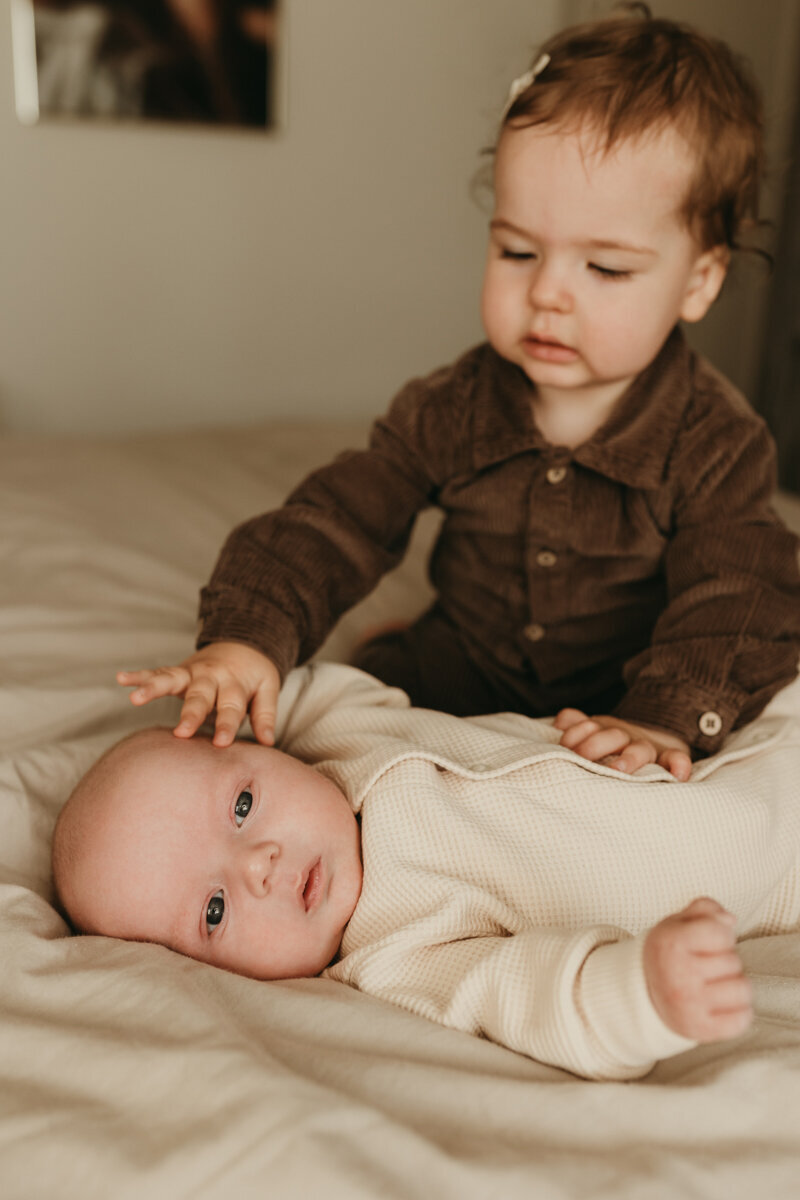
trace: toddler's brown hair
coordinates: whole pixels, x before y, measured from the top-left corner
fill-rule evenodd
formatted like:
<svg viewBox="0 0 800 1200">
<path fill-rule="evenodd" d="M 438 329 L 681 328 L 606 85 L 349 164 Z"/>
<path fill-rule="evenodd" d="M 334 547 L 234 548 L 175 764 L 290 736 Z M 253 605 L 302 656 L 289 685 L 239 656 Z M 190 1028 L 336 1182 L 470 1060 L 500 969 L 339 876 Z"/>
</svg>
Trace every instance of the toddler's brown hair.
<svg viewBox="0 0 800 1200">
<path fill-rule="evenodd" d="M 718 246 L 740 249 L 742 236 L 758 227 L 759 190 L 764 167 L 763 110 L 759 89 L 749 68 L 725 43 L 679 23 L 652 17 L 646 4 L 630 4 L 621 13 L 560 31 L 541 46 L 531 72 L 518 81 L 521 86 L 504 113 L 501 128 L 549 124 L 572 132 L 583 128 L 598 136 L 606 153 L 623 138 L 639 138 L 671 126 L 686 140 L 697 164 L 681 213 L 703 250 Z"/>
</svg>

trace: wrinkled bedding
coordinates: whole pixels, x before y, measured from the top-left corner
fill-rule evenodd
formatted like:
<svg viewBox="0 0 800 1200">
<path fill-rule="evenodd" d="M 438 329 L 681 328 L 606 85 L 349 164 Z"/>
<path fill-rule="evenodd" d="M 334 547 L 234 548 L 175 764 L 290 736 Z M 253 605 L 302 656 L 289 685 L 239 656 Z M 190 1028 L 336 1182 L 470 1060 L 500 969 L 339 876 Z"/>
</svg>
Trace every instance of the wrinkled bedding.
<svg viewBox="0 0 800 1200">
<path fill-rule="evenodd" d="M 754 979 L 758 1018 L 752 1031 L 736 1042 L 698 1048 L 661 1064 L 645 1080 L 631 1084 L 589 1083 L 378 1002 L 327 979 L 265 983 L 240 978 L 153 946 L 71 936 L 51 902 L 49 838 L 58 810 L 78 777 L 109 744 L 136 727 L 172 720 L 176 701 L 135 711 L 113 681 L 116 668 L 176 660 L 192 647 L 197 593 L 230 526 L 278 502 L 308 468 L 364 437 L 363 426 L 319 422 L 114 440 L 0 437 L 0 1192 L 5 1200 L 305 1197 L 318 1187 L 334 1197 L 726 1197 L 796 1197 L 800 1192 L 800 933 L 752 940 L 742 950 Z M 421 568 L 435 519 L 427 516 L 418 529 L 410 559 L 340 624 L 322 654 L 345 658 L 355 639 L 373 624 L 418 612 L 428 600 Z M 797 705 L 797 689 L 780 701 Z"/>
</svg>

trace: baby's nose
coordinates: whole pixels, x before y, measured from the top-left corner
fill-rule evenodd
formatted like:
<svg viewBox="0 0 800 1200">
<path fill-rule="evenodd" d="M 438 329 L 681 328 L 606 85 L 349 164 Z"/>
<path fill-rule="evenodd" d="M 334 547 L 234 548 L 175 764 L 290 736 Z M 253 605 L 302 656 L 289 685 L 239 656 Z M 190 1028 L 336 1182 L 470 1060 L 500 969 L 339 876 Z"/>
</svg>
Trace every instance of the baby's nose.
<svg viewBox="0 0 800 1200">
<path fill-rule="evenodd" d="M 568 311 L 571 307 L 571 299 L 564 279 L 561 274 L 549 265 L 544 265 L 534 273 L 530 288 L 530 299 L 534 307 L 545 310 Z"/>
<path fill-rule="evenodd" d="M 279 846 L 272 842 L 262 842 L 247 848 L 244 861 L 244 878 L 247 889 L 257 898 L 266 895 L 269 890 L 269 884 L 275 861 L 280 853 Z"/>
</svg>

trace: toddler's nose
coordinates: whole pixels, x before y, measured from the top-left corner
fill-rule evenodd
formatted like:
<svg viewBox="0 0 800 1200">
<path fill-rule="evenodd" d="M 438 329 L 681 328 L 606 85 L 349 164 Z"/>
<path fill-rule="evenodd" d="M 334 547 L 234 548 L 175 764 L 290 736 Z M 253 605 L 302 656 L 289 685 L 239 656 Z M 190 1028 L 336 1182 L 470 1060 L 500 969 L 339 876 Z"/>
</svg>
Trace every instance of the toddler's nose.
<svg viewBox="0 0 800 1200">
<path fill-rule="evenodd" d="M 244 861 L 244 881 L 248 891 L 257 898 L 264 896 L 269 892 L 270 879 L 274 866 L 275 861 L 280 853 L 279 845 L 266 841 L 248 847 L 245 852 Z"/>
<path fill-rule="evenodd" d="M 567 312 L 571 309 L 571 299 L 564 280 L 556 269 L 549 264 L 544 263 L 534 272 L 529 291 L 530 302 L 536 309 L 552 311 Z"/>
</svg>

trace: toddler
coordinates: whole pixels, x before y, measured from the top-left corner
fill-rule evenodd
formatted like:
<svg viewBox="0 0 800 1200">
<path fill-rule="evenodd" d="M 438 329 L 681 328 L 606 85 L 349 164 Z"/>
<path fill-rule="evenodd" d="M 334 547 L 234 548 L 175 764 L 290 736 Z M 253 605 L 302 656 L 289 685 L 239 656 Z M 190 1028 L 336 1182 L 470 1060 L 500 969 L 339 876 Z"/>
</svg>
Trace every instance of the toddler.
<svg viewBox="0 0 800 1200">
<path fill-rule="evenodd" d="M 797 720 L 762 722 L 770 728 L 734 735 L 725 752 L 694 768 L 692 781 L 680 785 L 658 765 L 627 777 L 564 748 L 550 722 L 507 713 L 465 719 L 409 707 L 406 695 L 349 666 L 321 663 L 294 670 L 282 690 L 277 729 L 281 750 L 239 740 L 223 751 L 204 738 L 177 740 L 165 729 L 146 730 L 120 743 L 93 767 L 68 800 L 54 833 L 54 877 L 64 907 L 80 931 L 159 943 L 205 962 L 259 979 L 323 974 L 450 1027 L 482 1036 L 585 1077 L 629 1079 L 695 1043 L 738 1036 L 752 1020 L 750 988 L 735 948 L 735 921 L 740 937 L 798 928 L 800 921 L 800 810 L 795 797 L 800 746 Z"/>
<path fill-rule="evenodd" d="M 258 741 L 271 744 L 278 689 L 291 667 L 312 657 L 338 618 L 402 559 L 416 515 L 428 505 L 442 509 L 445 519 L 429 565 L 437 601 L 410 628 L 380 635 L 359 650 L 355 664 L 408 693 L 414 704 L 462 715 L 510 710 L 534 716 L 554 713 L 566 747 L 628 773 L 654 760 L 685 781 L 694 756 L 715 752 L 731 730 L 749 723 L 797 670 L 800 612 L 797 542 L 768 507 L 775 480 L 773 445 L 764 424 L 729 383 L 688 348 L 678 322 L 698 322 L 717 298 L 733 252 L 755 226 L 762 161 L 762 108 L 750 77 L 726 46 L 674 22 L 629 13 L 567 30 L 547 41 L 533 68 L 513 85 L 494 150 L 494 202 L 482 298 L 486 341 L 450 365 L 406 386 L 373 430 L 368 449 L 346 453 L 305 480 L 279 510 L 249 520 L 231 533 L 201 599 L 198 650 L 180 665 L 119 674 L 138 705 L 167 694 L 185 695 L 176 735 L 190 737 L 216 708 L 215 745 L 229 745 L 247 712 Z"/>
</svg>

